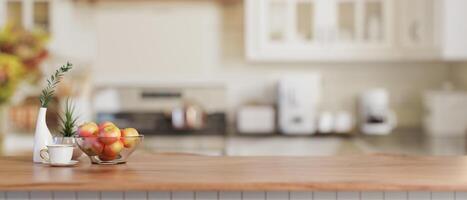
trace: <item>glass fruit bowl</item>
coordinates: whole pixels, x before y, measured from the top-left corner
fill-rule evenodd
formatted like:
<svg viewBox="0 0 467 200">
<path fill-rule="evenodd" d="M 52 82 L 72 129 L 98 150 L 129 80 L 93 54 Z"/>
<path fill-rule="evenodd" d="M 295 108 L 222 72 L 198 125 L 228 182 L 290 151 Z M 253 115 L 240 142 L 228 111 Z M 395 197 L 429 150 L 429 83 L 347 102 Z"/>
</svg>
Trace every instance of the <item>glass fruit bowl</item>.
<svg viewBox="0 0 467 200">
<path fill-rule="evenodd" d="M 88 156 L 93 164 L 121 164 L 126 163 L 128 158 L 138 146 L 142 143 L 144 137 L 142 134 L 137 136 L 113 137 L 99 137 L 95 136 L 87 137 L 82 137 L 80 136 L 76 137 L 76 142 L 81 150 Z"/>
</svg>

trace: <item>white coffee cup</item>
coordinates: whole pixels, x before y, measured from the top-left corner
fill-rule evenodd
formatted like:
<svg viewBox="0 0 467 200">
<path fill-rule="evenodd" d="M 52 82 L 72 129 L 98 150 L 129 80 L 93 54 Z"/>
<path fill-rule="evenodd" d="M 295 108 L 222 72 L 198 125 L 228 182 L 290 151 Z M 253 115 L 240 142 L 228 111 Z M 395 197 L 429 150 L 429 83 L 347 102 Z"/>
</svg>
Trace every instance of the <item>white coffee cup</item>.
<svg viewBox="0 0 467 200">
<path fill-rule="evenodd" d="M 43 160 L 52 164 L 67 164 L 71 162 L 73 151 L 73 145 L 61 144 L 56 144 L 52 145 L 47 145 L 47 148 L 40 151 L 40 155 Z"/>
</svg>

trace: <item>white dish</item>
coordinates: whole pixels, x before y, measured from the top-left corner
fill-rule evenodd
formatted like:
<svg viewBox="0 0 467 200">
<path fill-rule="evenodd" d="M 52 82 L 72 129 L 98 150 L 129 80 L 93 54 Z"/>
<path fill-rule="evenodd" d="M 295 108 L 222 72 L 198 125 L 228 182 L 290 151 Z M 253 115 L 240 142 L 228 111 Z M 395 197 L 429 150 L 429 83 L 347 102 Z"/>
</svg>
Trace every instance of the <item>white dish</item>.
<svg viewBox="0 0 467 200">
<path fill-rule="evenodd" d="M 44 164 L 49 165 L 55 167 L 62 167 L 73 166 L 77 164 L 79 162 L 75 160 L 72 160 L 68 163 L 52 163 L 45 161 L 41 162 Z"/>
</svg>

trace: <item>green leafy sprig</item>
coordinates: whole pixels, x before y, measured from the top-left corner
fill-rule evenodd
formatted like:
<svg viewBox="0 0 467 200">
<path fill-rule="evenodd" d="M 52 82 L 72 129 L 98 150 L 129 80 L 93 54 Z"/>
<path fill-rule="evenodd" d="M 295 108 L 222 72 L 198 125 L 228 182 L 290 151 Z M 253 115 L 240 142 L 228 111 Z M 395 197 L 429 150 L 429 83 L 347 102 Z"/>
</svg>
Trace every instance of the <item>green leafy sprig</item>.
<svg viewBox="0 0 467 200">
<path fill-rule="evenodd" d="M 60 134 L 64 137 L 73 137 L 76 133 L 76 123 L 78 118 L 76 117 L 75 116 L 75 107 L 72 102 L 68 99 L 66 100 L 65 109 L 63 115 L 60 115 L 59 118 L 61 124 L 60 127 Z"/>
<path fill-rule="evenodd" d="M 41 107 L 45 108 L 49 105 L 48 104 L 54 95 L 55 94 L 55 90 L 58 84 L 60 83 L 61 79 L 66 72 L 72 69 L 72 64 L 68 62 L 67 63 L 67 64 L 62 66 L 58 69 L 57 69 L 53 75 L 52 74 L 48 80 L 47 78 L 47 87 L 43 89 L 41 93 L 40 98 Z"/>
</svg>

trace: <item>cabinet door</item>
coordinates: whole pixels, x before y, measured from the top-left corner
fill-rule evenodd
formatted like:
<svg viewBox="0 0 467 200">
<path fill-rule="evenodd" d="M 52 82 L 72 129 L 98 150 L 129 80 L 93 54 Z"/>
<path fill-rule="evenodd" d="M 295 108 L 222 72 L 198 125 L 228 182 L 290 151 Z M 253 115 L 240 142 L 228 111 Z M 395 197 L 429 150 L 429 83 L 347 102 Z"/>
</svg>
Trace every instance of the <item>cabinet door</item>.
<svg viewBox="0 0 467 200">
<path fill-rule="evenodd" d="M 355 49 L 369 46 L 385 48 L 391 42 L 393 37 L 392 34 L 393 29 L 392 18 L 392 6 L 393 8 L 392 0 L 337 0 L 336 7 L 335 6 L 337 16 L 336 27 L 338 38 L 338 43 L 342 45 L 352 44 Z"/>
<path fill-rule="evenodd" d="M 403 48 L 419 48 L 434 47 L 436 42 L 437 30 L 435 24 L 436 15 L 435 4 L 435 0 L 400 0 L 401 5 L 399 9 L 403 12 L 399 20 L 400 22 L 400 35 Z"/>
<path fill-rule="evenodd" d="M 39 29 L 49 31 L 50 14 L 49 12 L 50 2 L 47 0 L 5 0 L 0 2 L 0 27 L 8 23 L 12 24 L 28 29 Z"/>
<path fill-rule="evenodd" d="M 246 49 L 247 57 L 251 60 L 286 60 L 292 57 L 303 56 L 308 51 L 323 43 L 327 36 L 322 20 L 317 20 L 316 15 L 328 13 L 321 11 L 321 2 L 325 2 L 328 0 L 246 0 L 245 5 L 246 15 L 245 19 L 246 29 Z"/>
<path fill-rule="evenodd" d="M 467 0 L 443 0 L 441 5 L 442 11 L 442 29 L 441 27 L 442 33 L 442 48 L 441 46 L 443 59 L 451 61 L 467 60 L 467 25 L 464 20 L 467 19 L 467 12 L 465 8 L 467 7 Z"/>
</svg>

